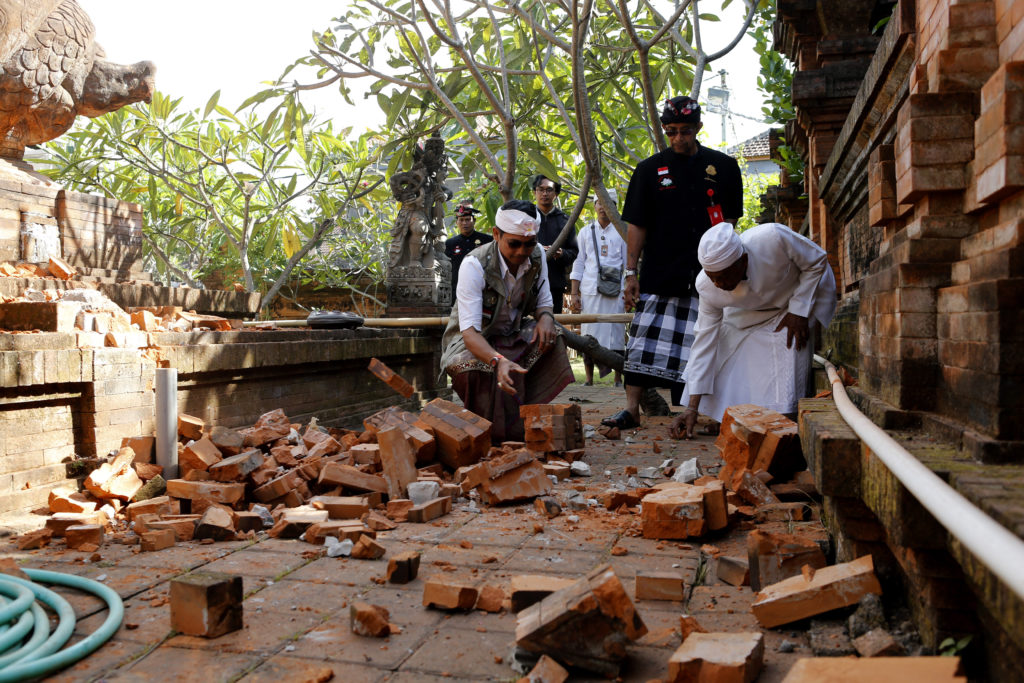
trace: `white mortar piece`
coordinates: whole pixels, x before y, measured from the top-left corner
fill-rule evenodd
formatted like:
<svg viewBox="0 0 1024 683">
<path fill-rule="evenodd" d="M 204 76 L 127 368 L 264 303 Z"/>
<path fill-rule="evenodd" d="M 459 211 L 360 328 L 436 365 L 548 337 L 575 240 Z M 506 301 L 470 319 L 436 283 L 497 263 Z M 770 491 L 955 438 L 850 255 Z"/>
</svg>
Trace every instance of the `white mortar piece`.
<svg viewBox="0 0 1024 683">
<path fill-rule="evenodd" d="M 693 458 L 686 461 L 681 464 L 673 477 L 673 481 L 687 483 L 694 481 L 701 476 L 697 458 Z"/>
<path fill-rule="evenodd" d="M 582 461 L 573 461 L 570 467 L 572 475 L 581 476 L 592 476 L 590 465 Z"/>
<path fill-rule="evenodd" d="M 438 483 L 433 481 L 417 481 L 409 484 L 407 490 L 408 497 L 416 505 L 420 505 L 439 497 L 440 487 Z"/>
</svg>

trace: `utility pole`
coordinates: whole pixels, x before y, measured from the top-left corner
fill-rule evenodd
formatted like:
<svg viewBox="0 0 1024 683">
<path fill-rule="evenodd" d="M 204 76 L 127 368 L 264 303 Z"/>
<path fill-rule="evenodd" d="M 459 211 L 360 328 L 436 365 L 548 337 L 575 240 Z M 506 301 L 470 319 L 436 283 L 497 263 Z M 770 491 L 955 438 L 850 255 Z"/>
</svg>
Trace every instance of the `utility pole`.
<svg viewBox="0 0 1024 683">
<path fill-rule="evenodd" d="M 717 87 L 709 87 L 708 92 L 708 112 L 720 114 L 721 120 L 721 138 L 724 145 L 726 138 L 726 120 L 729 113 L 728 104 L 730 92 L 726 84 L 727 71 L 723 69 L 717 72 L 721 79 L 721 84 Z"/>
</svg>

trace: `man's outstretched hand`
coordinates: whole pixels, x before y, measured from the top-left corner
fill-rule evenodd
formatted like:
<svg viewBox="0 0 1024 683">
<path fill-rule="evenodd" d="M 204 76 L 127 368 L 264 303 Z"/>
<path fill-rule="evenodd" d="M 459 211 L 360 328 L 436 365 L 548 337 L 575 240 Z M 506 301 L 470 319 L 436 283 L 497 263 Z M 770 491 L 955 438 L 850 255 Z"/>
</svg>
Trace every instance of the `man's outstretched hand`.
<svg viewBox="0 0 1024 683">
<path fill-rule="evenodd" d="M 675 439 L 693 439 L 695 435 L 695 431 L 698 415 L 697 411 L 692 409 L 686 408 L 684 412 L 675 416 L 670 424 L 670 436 Z"/>
<path fill-rule="evenodd" d="M 792 348 L 794 340 L 796 341 L 796 349 L 801 351 L 807 343 L 809 334 L 808 318 L 791 313 L 787 313 L 782 319 L 775 331 L 778 332 L 785 328 L 787 329 L 787 348 Z"/>
</svg>

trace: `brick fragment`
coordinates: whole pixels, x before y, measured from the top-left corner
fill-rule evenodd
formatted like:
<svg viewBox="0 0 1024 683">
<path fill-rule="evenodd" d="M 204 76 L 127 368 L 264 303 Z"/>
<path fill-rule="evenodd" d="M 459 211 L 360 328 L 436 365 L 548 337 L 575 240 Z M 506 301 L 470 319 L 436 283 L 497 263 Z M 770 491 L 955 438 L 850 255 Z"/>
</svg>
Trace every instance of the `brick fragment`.
<svg viewBox="0 0 1024 683">
<path fill-rule="evenodd" d="M 552 658 L 546 655 L 542 655 L 526 677 L 519 679 L 516 683 L 563 683 L 568 680 L 569 676 L 568 671 Z"/>
<path fill-rule="evenodd" d="M 97 512 L 86 512 L 82 513 L 67 512 L 55 513 L 46 519 L 45 527 L 51 531 L 54 538 L 59 538 L 64 537 L 66 529 L 71 526 L 96 524 L 101 525 L 105 524 L 107 519 L 104 514 Z"/>
<path fill-rule="evenodd" d="M 887 657 L 865 658 L 839 657 L 799 658 L 785 677 L 785 683 L 820 683 L 825 680 L 831 683 L 862 683 L 866 681 L 927 681 L 931 683 L 966 683 L 968 678 L 958 675 L 960 667 L 960 657 L 933 656 L 929 657 Z"/>
<path fill-rule="evenodd" d="M 620 664 L 626 655 L 625 642 L 638 640 L 648 631 L 628 595 L 609 565 L 596 568 L 571 585 L 548 596 L 541 601 L 519 612 L 515 634 L 517 646 L 532 653 L 555 655 L 562 664 L 586 669 L 607 676 L 618 676 Z M 586 633 L 586 638 L 580 638 L 579 633 Z"/>
<path fill-rule="evenodd" d="M 365 535 L 375 538 L 376 532 L 367 528 L 360 520 L 338 520 L 311 524 L 305 532 L 305 541 L 312 544 L 323 545 L 325 537 L 329 536 L 343 540 L 347 539 L 356 542 L 361 536 Z"/>
<path fill-rule="evenodd" d="M 680 629 L 682 641 L 684 641 L 693 633 L 706 633 L 706 630 L 693 615 L 682 614 L 679 618 L 680 620 Z"/>
<path fill-rule="evenodd" d="M 243 627 L 243 590 L 241 577 L 209 572 L 196 572 L 171 580 L 170 596 L 171 628 L 186 635 L 215 638 Z"/>
<path fill-rule="evenodd" d="M 387 483 L 383 477 L 362 472 L 354 467 L 329 461 L 321 470 L 318 481 L 321 486 L 338 486 L 358 492 L 373 491 L 387 493 Z"/>
<path fill-rule="evenodd" d="M 208 436 L 210 440 L 218 449 L 222 453 L 227 456 L 235 455 L 241 452 L 244 448 L 244 436 L 236 430 L 219 425 L 212 427 Z"/>
<path fill-rule="evenodd" d="M 48 498 L 48 505 L 51 512 L 56 513 L 83 513 L 94 512 L 97 508 L 97 503 L 84 494 L 72 491 L 69 489 L 55 489 L 50 491 Z"/>
<path fill-rule="evenodd" d="M 766 586 L 800 574 L 801 568 L 805 565 L 818 569 L 826 567 L 826 559 L 820 546 L 813 540 L 794 534 L 782 534 L 767 532 L 759 529 L 749 532 L 747 539 L 748 564 L 751 589 L 757 592 Z"/>
<path fill-rule="evenodd" d="M 366 498 L 357 496 L 316 496 L 309 501 L 314 508 L 327 511 L 329 519 L 337 520 L 346 519 L 358 519 L 371 510 Z"/>
<path fill-rule="evenodd" d="M 390 635 L 389 612 L 386 608 L 364 602 L 355 602 L 350 605 L 350 630 L 359 636 L 383 638 Z"/>
<path fill-rule="evenodd" d="M 720 479 L 731 489 L 735 490 L 743 471 L 764 470 L 781 479 L 788 479 L 793 472 L 805 468 L 800 448 L 798 425 L 780 413 L 751 404 L 730 406 L 724 414 L 720 431 L 715 443 L 721 452 L 724 463 L 719 475 Z"/>
<path fill-rule="evenodd" d="M 388 498 L 402 498 L 407 497 L 407 486 L 417 480 L 416 458 L 414 450 L 402 431 L 395 428 L 390 427 L 377 433 L 380 454 L 382 473 L 387 485 Z"/>
<path fill-rule="evenodd" d="M 173 500 L 167 496 L 159 496 L 142 501 L 132 503 L 124 508 L 124 513 L 129 522 L 134 521 L 138 515 L 144 514 L 167 515 L 179 514 L 180 510 L 180 505 L 177 500 Z"/>
<path fill-rule="evenodd" d="M 257 533 L 263 530 L 263 520 L 259 513 L 250 511 L 234 512 L 234 520 L 235 530 L 239 533 L 245 533 L 250 531 Z"/>
<path fill-rule="evenodd" d="M 140 436 L 126 437 L 122 439 L 121 448 L 131 448 L 135 454 L 134 461 L 135 464 L 144 463 L 152 463 L 155 450 L 155 436 L 141 435 Z"/>
<path fill-rule="evenodd" d="M 163 471 L 163 467 L 152 463 L 140 462 L 135 462 L 132 466 L 139 478 L 145 482 L 151 481 L 157 477 L 162 476 Z"/>
<path fill-rule="evenodd" d="M 404 584 L 413 581 L 417 576 L 420 563 L 420 553 L 413 551 L 406 551 L 391 557 L 388 564 L 387 571 L 387 582 L 397 584 Z"/>
<path fill-rule="evenodd" d="M 407 499 L 388 500 L 386 511 L 387 516 L 394 521 L 399 522 L 408 521 L 408 511 L 415 506 L 414 501 Z"/>
<path fill-rule="evenodd" d="M 93 470 L 85 480 L 84 485 L 92 495 L 102 499 L 109 499 L 130 500 L 143 485 L 142 481 L 131 466 L 134 458 L 134 452 L 129 448 L 122 448 L 111 462 L 101 464 L 99 468 Z"/>
<path fill-rule="evenodd" d="M 651 600 L 684 601 L 687 593 L 685 579 L 681 572 L 669 571 L 638 570 L 635 579 L 635 595 L 638 600 Z"/>
<path fill-rule="evenodd" d="M 574 584 L 575 579 L 548 575 L 515 575 L 511 578 L 509 594 L 512 612 L 518 612 L 542 600 L 550 594 Z"/>
<path fill-rule="evenodd" d="M 147 522 L 145 526 L 150 530 L 154 530 L 167 529 L 173 531 L 176 541 L 183 542 L 193 540 L 196 526 L 202 515 L 194 514 L 196 515 L 180 515 L 166 516 L 162 519 L 158 521 Z"/>
<path fill-rule="evenodd" d="M 58 256 L 50 256 L 47 268 L 50 274 L 59 279 L 64 280 L 69 280 L 77 274 L 77 270 L 66 261 Z"/>
<path fill-rule="evenodd" d="M 877 657 L 900 656 L 904 654 L 904 649 L 893 637 L 889 632 L 882 628 L 875 628 L 853 640 L 853 645 L 860 657 Z"/>
<path fill-rule="evenodd" d="M 755 506 L 769 505 L 779 503 L 778 499 L 761 479 L 747 470 L 738 475 L 738 482 L 734 490 L 746 501 Z"/>
<path fill-rule="evenodd" d="M 140 547 L 143 552 L 154 552 L 169 548 L 174 546 L 176 542 L 176 535 L 173 529 L 154 529 L 140 534 Z"/>
<path fill-rule="evenodd" d="M 730 585 L 737 586 L 742 586 L 749 585 L 750 581 L 750 573 L 747 558 L 740 558 L 722 555 L 716 558 L 716 574 L 719 580 Z"/>
<path fill-rule="evenodd" d="M 273 538 L 290 539 L 299 538 L 312 524 L 321 524 L 328 521 L 328 514 L 326 510 L 318 510 L 308 506 L 302 506 L 286 509 L 280 513 L 274 526 L 268 531 L 268 535 Z"/>
<path fill-rule="evenodd" d="M 415 391 L 414 387 L 406 380 L 391 369 L 385 364 L 376 358 L 371 358 L 370 362 L 367 369 L 379 379 L 405 398 L 410 398 Z"/>
<path fill-rule="evenodd" d="M 789 522 L 802 521 L 806 518 L 809 508 L 807 503 L 793 502 L 779 502 L 781 503 L 770 504 L 757 507 L 755 517 L 755 522 L 759 523 L 772 522 Z"/>
<path fill-rule="evenodd" d="M 561 514 L 562 509 L 557 499 L 549 496 L 540 496 L 535 501 L 535 507 L 539 513 L 549 519 L 556 517 Z"/>
<path fill-rule="evenodd" d="M 194 469 L 204 471 L 222 460 L 222 454 L 208 437 L 202 437 L 185 447 L 179 454 L 179 465 L 184 472 Z"/>
<path fill-rule="evenodd" d="M 482 611 L 492 613 L 497 613 L 501 611 L 506 597 L 504 590 L 498 586 L 490 584 L 486 584 L 479 589 L 479 593 L 475 608 Z"/>
<path fill-rule="evenodd" d="M 713 481 L 701 486 L 704 506 L 704 515 L 710 530 L 715 531 L 727 528 L 729 519 L 724 484 L 720 481 Z"/>
<path fill-rule="evenodd" d="M 102 546 L 104 539 L 103 527 L 98 524 L 85 524 L 69 526 L 65 529 L 65 538 L 68 549 L 78 549 L 85 544 L 92 544 L 96 546 Z"/>
<path fill-rule="evenodd" d="M 424 589 L 422 601 L 423 606 L 447 610 L 468 610 L 473 608 L 477 601 L 479 592 L 476 587 L 444 577 L 432 577 L 424 582 Z"/>
<path fill-rule="evenodd" d="M 32 301 L 34 302 L 16 302 L 0 303 L 0 329 L 7 330 L 56 332 L 71 333 L 75 332 L 75 320 L 79 310 L 78 305 L 68 302 L 55 301 L 51 302 Z"/>
<path fill-rule="evenodd" d="M 414 523 L 425 523 L 449 513 L 452 508 L 452 499 L 447 496 L 442 496 L 429 501 L 420 505 L 415 505 L 409 508 L 406 513 L 407 521 Z"/>
<path fill-rule="evenodd" d="M 214 503 L 207 507 L 196 524 L 194 532 L 194 538 L 199 539 L 209 538 L 215 541 L 233 540 L 235 534 L 234 515 L 231 509 L 223 505 Z"/>
<path fill-rule="evenodd" d="M 193 506 L 196 501 L 203 501 L 233 505 L 241 500 L 245 493 L 245 483 L 232 483 L 205 481 L 188 481 L 181 479 L 167 480 L 167 495 L 174 498 L 188 499 L 193 501 Z"/>
<path fill-rule="evenodd" d="M 178 419 L 178 435 L 186 439 L 193 440 L 198 440 L 202 437 L 204 426 L 204 421 L 200 418 L 179 412 Z"/>
<path fill-rule="evenodd" d="M 530 499 L 547 494 L 551 491 L 553 485 L 545 473 L 542 465 L 531 457 L 528 462 L 520 466 L 483 481 L 480 487 L 481 495 L 484 501 L 490 505 L 516 502 Z"/>
<path fill-rule="evenodd" d="M 403 432 L 415 451 L 417 463 L 425 463 L 433 461 L 436 456 L 437 449 L 434 430 L 419 418 L 413 414 L 396 407 L 391 407 L 378 412 L 362 421 L 367 433 L 374 434 L 389 427 L 398 428 Z"/>
<path fill-rule="evenodd" d="M 300 487 L 304 482 L 299 472 L 293 469 L 278 476 L 253 490 L 253 497 L 264 504 L 284 496 Z"/>
<path fill-rule="evenodd" d="M 373 538 L 363 532 L 354 545 L 351 552 L 351 557 L 357 559 L 364 559 L 375 560 L 384 556 L 387 550 Z"/>
<path fill-rule="evenodd" d="M 420 422 L 434 431 L 436 442 L 438 459 L 452 469 L 478 462 L 489 451 L 491 423 L 466 409 L 451 402 L 438 398 L 427 404 L 420 415 Z"/>
<path fill-rule="evenodd" d="M 763 627 L 771 628 L 836 609 L 857 603 L 867 593 L 881 594 L 881 588 L 875 575 L 871 555 L 866 555 L 854 561 L 818 569 L 809 579 L 802 574 L 765 587 L 758 594 L 751 608 L 754 615 Z"/>
<path fill-rule="evenodd" d="M 260 468 L 264 464 L 265 457 L 258 449 L 251 449 L 228 457 L 210 466 L 208 470 L 213 480 L 218 481 L 241 481 L 249 474 Z"/>
<path fill-rule="evenodd" d="M 659 490 L 642 498 L 641 520 L 643 537 L 662 539 L 682 539 L 705 534 L 709 528 L 704 515 L 704 488 L 682 484 L 675 487 Z"/>
<path fill-rule="evenodd" d="M 764 643 L 762 633 L 694 633 L 685 639 L 669 660 L 669 671 L 667 682 L 680 683 L 691 681 L 730 681 L 750 683 L 756 679 L 763 665 Z"/>
<path fill-rule="evenodd" d="M 348 451 L 356 465 L 369 465 L 380 466 L 382 463 L 379 444 L 374 443 L 372 444 L 357 444 Z"/>
</svg>

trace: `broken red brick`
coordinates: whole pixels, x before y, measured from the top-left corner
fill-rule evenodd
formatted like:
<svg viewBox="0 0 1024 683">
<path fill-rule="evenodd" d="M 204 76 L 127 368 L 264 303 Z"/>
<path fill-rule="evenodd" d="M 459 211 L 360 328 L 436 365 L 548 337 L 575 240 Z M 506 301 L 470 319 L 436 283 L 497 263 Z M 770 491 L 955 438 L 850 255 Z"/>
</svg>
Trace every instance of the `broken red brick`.
<svg viewBox="0 0 1024 683">
<path fill-rule="evenodd" d="M 390 635 L 389 612 L 386 608 L 363 602 L 355 602 L 350 605 L 350 628 L 353 633 L 361 636 L 382 638 Z"/>
<path fill-rule="evenodd" d="M 664 571 L 637 570 L 635 581 L 635 595 L 638 600 L 651 600 L 684 601 L 686 597 L 686 584 L 684 576 L 680 572 Z"/>
<path fill-rule="evenodd" d="M 414 387 L 407 381 L 388 367 L 388 366 L 376 358 L 371 358 L 370 362 L 367 369 L 379 379 L 405 398 L 410 398 L 415 391 Z"/>
<path fill-rule="evenodd" d="M 195 469 L 196 470 L 207 471 L 213 465 L 219 463 L 222 459 L 222 454 L 209 438 L 203 437 L 185 447 L 179 455 L 179 465 L 184 472 Z"/>
<path fill-rule="evenodd" d="M 825 612 L 855 604 L 867 593 L 881 594 L 881 588 L 875 575 L 871 555 L 866 555 L 854 561 L 818 569 L 809 581 L 802 574 L 762 588 L 751 608 L 754 615 L 764 628 L 772 628 Z"/>
<path fill-rule="evenodd" d="M 103 527 L 98 524 L 85 524 L 69 526 L 65 529 L 65 537 L 68 549 L 78 549 L 85 544 L 91 544 L 98 547 L 102 545 L 104 540 Z"/>
<path fill-rule="evenodd" d="M 407 521 L 414 523 L 425 523 L 433 520 L 451 512 L 452 500 L 449 496 L 443 496 L 431 500 L 419 505 L 415 505 L 409 508 L 406 513 Z"/>
<path fill-rule="evenodd" d="M 387 428 L 392 427 L 399 429 L 403 432 L 415 451 L 417 463 L 424 463 L 433 461 L 436 455 L 436 442 L 433 428 L 426 424 L 413 414 L 396 407 L 391 407 L 378 412 L 362 421 L 368 433 L 374 434 Z"/>
<path fill-rule="evenodd" d="M 576 580 L 569 578 L 546 575 L 516 575 L 511 578 L 509 594 L 512 612 L 518 612 L 542 600 L 550 594 L 574 584 Z"/>
<path fill-rule="evenodd" d="M 185 635 L 215 638 L 243 627 L 243 586 L 241 577 L 209 572 L 196 572 L 171 580 L 170 591 L 171 628 Z"/>
<path fill-rule="evenodd" d="M 757 529 L 748 534 L 747 541 L 749 576 L 751 589 L 756 592 L 766 586 L 800 574 L 802 568 L 805 564 L 817 569 L 826 567 L 826 559 L 819 545 L 814 541 L 795 534 L 775 534 Z"/>
<path fill-rule="evenodd" d="M 383 478 L 387 481 L 387 491 L 390 498 L 406 498 L 408 484 L 417 481 L 418 473 L 416 467 L 416 458 L 414 450 L 402 431 L 392 426 L 377 433 Z"/>
<path fill-rule="evenodd" d="M 99 468 L 93 470 L 85 480 L 84 485 L 92 495 L 102 499 L 109 499 L 130 500 L 143 485 L 142 481 L 131 466 L 134 458 L 134 452 L 129 448 L 122 448 L 111 462 L 102 464 Z"/>
<path fill-rule="evenodd" d="M 468 610 L 473 608 L 477 601 L 479 592 L 476 587 L 443 577 L 432 577 L 424 582 L 424 589 L 422 603 L 424 607 L 431 607 L 448 610 Z"/>
<path fill-rule="evenodd" d="M 351 553 L 351 557 L 355 559 L 364 559 L 375 560 L 384 556 L 387 550 L 369 535 L 363 533 L 354 544 Z"/>
<path fill-rule="evenodd" d="M 362 472 L 354 467 L 333 462 L 329 462 L 321 470 L 318 481 L 321 486 L 338 486 L 355 491 L 373 491 L 387 493 L 387 483 L 383 477 Z"/>
<path fill-rule="evenodd" d="M 178 414 L 178 435 L 189 440 L 198 440 L 202 437 L 204 426 L 204 421 L 200 418 L 182 413 Z"/>
<path fill-rule="evenodd" d="M 154 552 L 175 546 L 176 535 L 173 529 L 154 529 L 140 534 L 140 547 L 143 552 Z"/>
<path fill-rule="evenodd" d="M 195 539 L 202 539 L 209 538 L 215 541 L 233 540 L 235 533 L 234 515 L 232 510 L 224 505 L 213 503 L 206 508 L 195 527 L 194 534 Z"/>
<path fill-rule="evenodd" d="M 738 475 L 738 482 L 735 488 L 736 492 L 745 500 L 755 507 L 759 506 L 775 504 L 779 502 L 775 496 L 764 482 L 747 470 Z"/>
<path fill-rule="evenodd" d="M 932 656 L 928 657 L 885 657 L 869 658 L 827 657 L 798 659 L 786 676 L 786 683 L 820 683 L 825 680 L 831 683 L 861 683 L 865 681 L 926 681 L 930 683 L 966 683 L 967 678 L 959 674 L 960 657 Z"/>
<path fill-rule="evenodd" d="M 360 520 L 340 520 L 312 524 L 305 532 L 305 542 L 322 546 L 325 538 L 329 536 L 343 540 L 347 539 L 356 542 L 361 536 L 366 535 L 372 538 L 376 538 L 376 532 L 367 528 Z"/>
<path fill-rule="evenodd" d="M 551 491 L 553 485 L 547 476 L 542 465 L 531 456 L 528 462 L 508 471 L 503 472 L 494 477 L 484 480 L 479 487 L 484 502 L 492 505 L 515 502 L 530 499 L 547 494 Z"/>
<path fill-rule="evenodd" d="M 415 505 L 412 500 L 406 499 L 395 499 L 388 501 L 386 511 L 387 516 L 394 521 L 399 522 L 407 521 L 408 517 L 408 513 Z"/>
<path fill-rule="evenodd" d="M 56 513 L 47 518 L 44 526 L 51 531 L 54 538 L 59 538 L 63 537 L 66 529 L 71 526 L 95 524 L 102 525 L 106 523 L 107 519 L 104 514 L 97 512 L 76 513 L 66 512 Z"/>
<path fill-rule="evenodd" d="M 692 633 L 669 658 L 669 674 L 667 680 L 672 683 L 681 683 L 693 681 L 730 681 L 749 683 L 757 679 L 763 664 L 764 642 L 762 633 Z"/>
<path fill-rule="evenodd" d="M 127 437 L 122 439 L 121 448 L 131 448 L 135 455 L 134 460 L 134 464 L 152 463 L 154 454 L 155 444 L 155 436 L 139 435 L 141 436 Z"/>
<path fill-rule="evenodd" d="M 642 533 L 645 538 L 668 539 L 682 539 L 705 534 L 709 528 L 704 515 L 704 488 L 684 485 L 659 490 L 643 498 L 641 511 Z"/>
<path fill-rule="evenodd" d="M 51 512 L 56 513 L 87 513 L 94 512 L 97 508 L 97 502 L 84 494 L 72 491 L 69 489 L 55 489 L 50 491 L 48 498 L 48 505 Z"/>
<path fill-rule="evenodd" d="M 731 489 L 736 490 L 743 472 L 763 470 L 785 479 L 794 472 L 806 467 L 801 454 L 798 425 L 781 414 L 752 404 L 731 406 L 725 411 L 719 435 L 715 443 L 721 452 L 724 463 L 719 475 L 720 479 Z"/>
<path fill-rule="evenodd" d="M 693 633 L 707 633 L 706 629 L 699 623 L 695 616 L 684 614 L 679 616 L 680 622 L 680 630 L 682 641 L 684 641 Z"/>
<path fill-rule="evenodd" d="M 407 551 L 398 554 L 390 558 L 387 569 L 387 582 L 397 584 L 404 584 L 413 581 L 417 576 L 420 563 L 420 553 L 413 551 Z"/>
<path fill-rule="evenodd" d="M 596 568 L 571 585 L 548 596 L 538 603 L 519 612 L 515 634 L 517 647 L 538 654 L 557 653 L 561 662 L 609 676 L 618 675 L 620 665 L 626 654 L 625 641 L 636 641 L 646 633 L 647 629 L 622 585 L 609 565 Z M 572 648 L 565 647 L 565 643 L 574 643 Z M 586 633 L 586 638 L 580 638 L 579 633 Z"/>
<path fill-rule="evenodd" d="M 180 505 L 177 500 L 173 500 L 167 496 L 160 496 L 141 501 L 130 504 L 124 508 L 124 513 L 129 522 L 134 521 L 138 515 L 144 514 L 167 515 L 178 514 L 180 511 Z"/>
<path fill-rule="evenodd" d="M 263 465 L 265 457 L 258 449 L 251 449 L 224 459 L 210 466 L 208 470 L 213 480 L 218 481 L 240 481 L 252 472 L 258 469 Z"/>
<path fill-rule="evenodd" d="M 492 613 L 496 613 L 501 611 L 506 597 L 504 591 L 501 587 L 489 584 L 486 584 L 479 589 L 479 593 L 475 608 L 482 611 Z"/>
<path fill-rule="evenodd" d="M 737 586 L 749 585 L 750 581 L 750 573 L 747 559 L 721 555 L 716 560 L 716 574 L 718 579 L 730 585 Z"/>
<path fill-rule="evenodd" d="M 563 683 L 569 679 L 569 672 L 548 655 L 542 655 L 526 677 L 519 679 L 516 683 Z"/>
<path fill-rule="evenodd" d="M 245 493 L 245 483 L 228 483 L 204 481 L 188 481 L 180 479 L 167 480 L 167 495 L 174 498 L 189 499 L 194 505 L 196 501 L 205 501 L 233 505 L 241 500 Z"/>
<path fill-rule="evenodd" d="M 209 438 L 214 445 L 226 456 L 236 455 L 244 450 L 244 436 L 236 430 L 221 426 L 215 426 L 210 431 Z"/>
<path fill-rule="evenodd" d="M 889 632 L 882 628 L 875 628 L 854 639 L 853 644 L 858 653 L 862 657 L 877 657 L 900 656 L 904 654 L 904 648 L 893 637 Z"/>
<path fill-rule="evenodd" d="M 466 409 L 451 402 L 438 398 L 427 404 L 420 415 L 420 422 L 433 429 L 436 441 L 438 459 L 452 469 L 476 463 L 486 454 L 490 447 L 490 439 L 491 423 Z"/>
<path fill-rule="evenodd" d="M 371 510 L 366 498 L 357 496 L 317 496 L 311 499 L 310 503 L 315 509 L 327 510 L 329 519 L 358 519 Z"/>
</svg>

